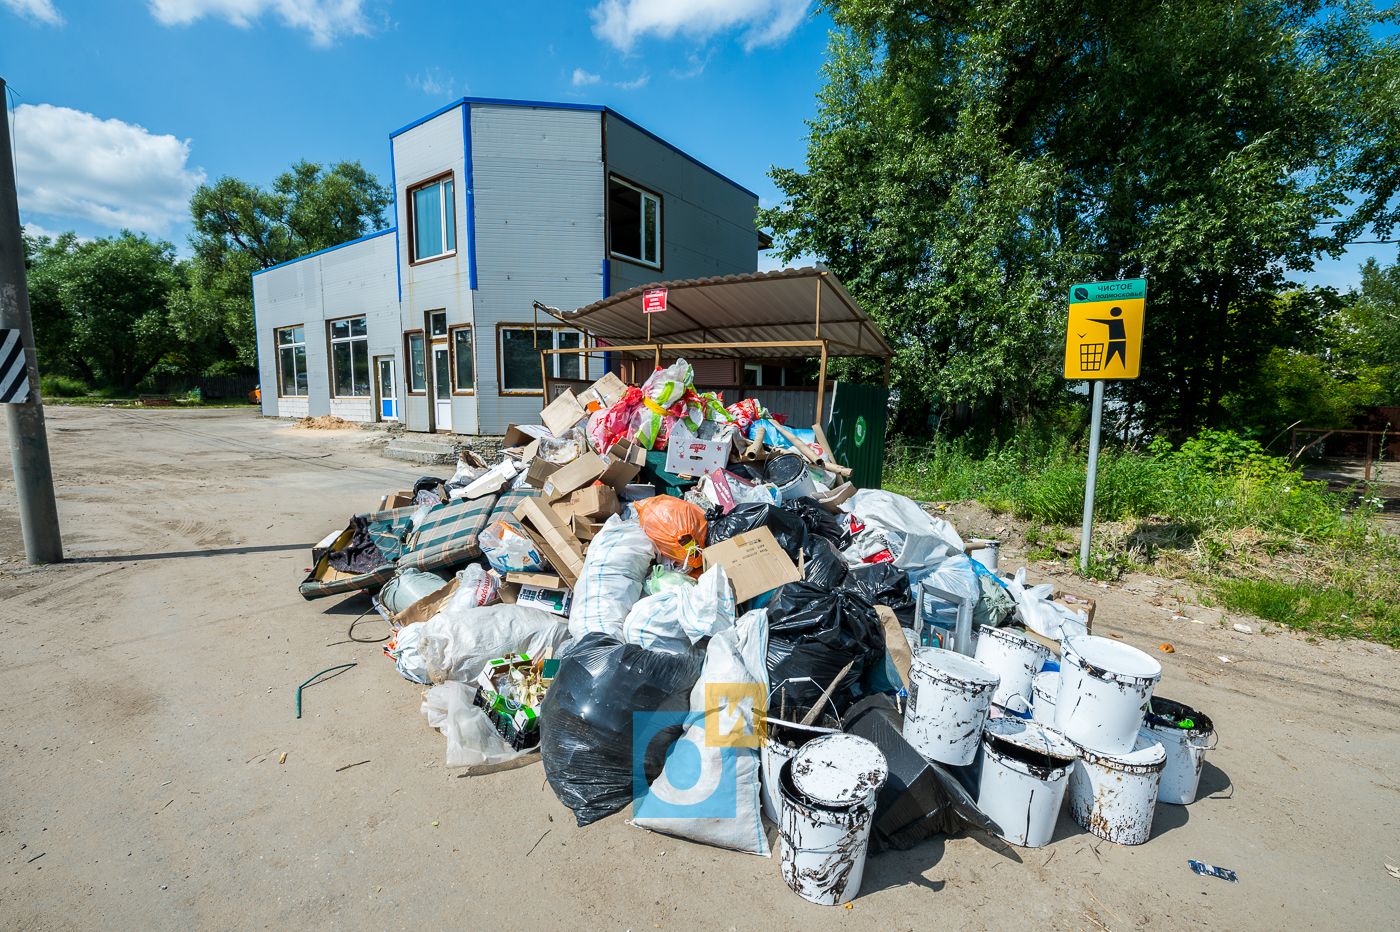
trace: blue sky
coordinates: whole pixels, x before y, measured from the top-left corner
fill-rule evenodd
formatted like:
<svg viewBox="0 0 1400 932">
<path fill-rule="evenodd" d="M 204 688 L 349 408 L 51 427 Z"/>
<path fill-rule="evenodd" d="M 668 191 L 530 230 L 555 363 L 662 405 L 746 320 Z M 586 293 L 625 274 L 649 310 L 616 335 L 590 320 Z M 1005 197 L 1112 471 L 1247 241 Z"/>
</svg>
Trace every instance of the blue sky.
<svg viewBox="0 0 1400 932">
<path fill-rule="evenodd" d="M 389 132 L 463 95 L 598 103 L 610 106 L 758 194 L 766 207 L 779 196 L 767 175 L 768 166 L 800 167 L 804 161 L 806 124 L 815 111 L 829 20 L 812 12 L 811 0 L 586 0 L 580 3 L 537 2 L 433 4 L 403 0 L 0 0 L 0 72 L 14 91 L 21 215 L 31 230 L 108 236 L 124 225 L 172 240 L 185 251 L 187 195 L 198 182 L 230 175 L 265 184 L 296 160 L 358 159 L 387 182 Z M 1344 288 L 1358 281 L 1358 265 L 1370 254 L 1387 263 L 1395 260 L 1395 246 L 1356 246 L 1342 260 L 1323 260 L 1305 281 Z"/>
</svg>

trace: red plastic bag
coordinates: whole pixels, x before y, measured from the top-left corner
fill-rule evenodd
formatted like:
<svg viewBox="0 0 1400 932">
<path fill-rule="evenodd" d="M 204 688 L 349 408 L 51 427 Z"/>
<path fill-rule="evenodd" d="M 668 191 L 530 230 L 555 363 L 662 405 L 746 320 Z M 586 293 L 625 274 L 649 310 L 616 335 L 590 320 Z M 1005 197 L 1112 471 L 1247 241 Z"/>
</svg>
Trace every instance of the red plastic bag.
<svg viewBox="0 0 1400 932">
<path fill-rule="evenodd" d="M 708 525 L 703 512 L 698 506 L 672 496 L 663 495 L 639 500 L 634 504 L 641 526 L 660 554 L 690 570 L 700 569 Z"/>
<path fill-rule="evenodd" d="M 643 395 L 640 389 L 630 386 L 621 398 L 608 411 L 601 424 L 602 443 L 601 452 L 611 448 L 617 441 L 626 437 L 630 437 L 632 416 L 637 409 L 642 406 Z"/>
</svg>

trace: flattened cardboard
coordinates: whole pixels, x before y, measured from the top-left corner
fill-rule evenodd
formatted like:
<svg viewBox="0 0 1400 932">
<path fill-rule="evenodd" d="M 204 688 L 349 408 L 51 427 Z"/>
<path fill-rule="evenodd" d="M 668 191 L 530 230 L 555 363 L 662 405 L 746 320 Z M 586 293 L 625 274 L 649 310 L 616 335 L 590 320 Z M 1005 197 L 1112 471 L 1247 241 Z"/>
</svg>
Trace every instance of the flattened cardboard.
<svg viewBox="0 0 1400 932">
<path fill-rule="evenodd" d="M 524 585 L 529 585 L 552 589 L 564 588 L 564 582 L 560 576 L 553 574 L 512 571 L 507 573 L 505 578 L 506 582 Z"/>
<path fill-rule="evenodd" d="M 553 509 L 544 505 L 539 498 L 532 497 L 524 500 L 513 513 L 531 538 L 547 557 L 554 568 L 570 588 L 574 587 L 583 568 L 583 546 Z"/>
<path fill-rule="evenodd" d="M 561 436 L 586 416 L 587 413 L 571 389 L 566 389 L 541 411 L 541 421 L 556 437 Z"/>
<path fill-rule="evenodd" d="M 625 392 L 627 387 L 625 383 L 613 373 L 609 372 L 595 382 L 587 389 L 579 394 L 578 399 L 579 404 L 590 414 L 600 409 L 609 408 L 619 400 Z"/>
<path fill-rule="evenodd" d="M 435 616 L 458 589 L 460 578 L 455 577 L 435 592 L 421 598 L 392 617 L 392 623 L 401 628 L 409 624 L 425 621 Z"/>
<path fill-rule="evenodd" d="M 734 589 L 736 601 L 745 601 L 787 583 L 799 581 L 802 577 L 797 567 L 777 543 L 771 531 L 766 527 L 760 527 L 705 548 L 703 552 L 705 570 L 716 564 L 723 565 Z"/>
<path fill-rule="evenodd" d="M 610 486 L 620 494 L 635 478 L 646 462 L 646 451 L 631 441 L 625 439 L 617 442 L 607 453 L 612 461 L 600 478 L 605 484 Z"/>
<path fill-rule="evenodd" d="M 853 483 L 846 481 L 820 498 L 819 503 L 829 511 L 837 514 L 841 513 L 840 505 L 854 495 L 857 490 Z"/>
<path fill-rule="evenodd" d="M 612 457 L 602 456 L 592 452 L 588 452 L 555 471 L 541 488 L 546 499 L 551 502 L 560 500 L 575 490 L 590 484 L 599 479 L 613 463 Z"/>
<path fill-rule="evenodd" d="M 682 441 L 673 437 L 667 447 L 665 470 L 681 476 L 700 476 L 721 468 L 728 463 L 731 444 L 727 442 L 706 441 L 691 437 Z"/>
<path fill-rule="evenodd" d="M 527 471 L 525 480 L 526 484 L 538 489 L 542 489 L 548 478 L 558 471 L 561 467 L 542 458 L 536 457 L 530 461 L 530 465 Z"/>
</svg>

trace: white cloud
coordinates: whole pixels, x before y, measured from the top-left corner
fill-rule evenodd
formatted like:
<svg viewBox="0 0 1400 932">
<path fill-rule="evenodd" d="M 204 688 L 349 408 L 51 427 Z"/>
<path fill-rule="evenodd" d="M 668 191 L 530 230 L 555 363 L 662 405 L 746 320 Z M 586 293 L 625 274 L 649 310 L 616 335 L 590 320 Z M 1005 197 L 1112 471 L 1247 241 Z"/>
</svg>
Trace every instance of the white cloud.
<svg viewBox="0 0 1400 932">
<path fill-rule="evenodd" d="M 327 45 L 342 34 L 369 35 L 369 28 L 362 11 L 365 0 L 148 0 L 153 16 L 164 25 L 188 25 L 205 16 L 222 18 L 235 26 L 247 28 L 266 12 L 273 12 L 286 27 L 307 29 L 317 45 Z"/>
<path fill-rule="evenodd" d="M 627 90 L 639 89 L 646 86 L 649 83 L 650 77 L 648 73 L 644 73 L 638 78 L 629 82 L 615 82 L 613 85 L 620 89 Z"/>
<path fill-rule="evenodd" d="M 61 25 L 65 22 L 63 17 L 54 6 L 51 0 L 0 0 L 7 7 L 21 17 L 52 25 Z"/>
<path fill-rule="evenodd" d="M 427 70 L 426 74 L 406 78 L 408 85 L 419 89 L 430 96 L 444 96 L 451 97 L 456 95 L 456 83 L 455 78 L 452 74 L 443 75 L 441 69 L 434 67 Z"/>
<path fill-rule="evenodd" d="M 811 0 L 604 0 L 590 12 L 594 22 L 593 33 L 622 51 L 631 51 L 638 39 L 650 35 L 669 40 L 679 32 L 702 41 L 717 33 L 744 27 L 741 42 L 746 50 L 782 42 L 801 24 L 811 5 Z"/>
<path fill-rule="evenodd" d="M 598 83 L 601 79 L 600 75 L 587 72 L 581 68 L 576 68 L 572 77 L 572 82 L 575 87 L 590 85 Z"/>
<path fill-rule="evenodd" d="M 18 106 L 14 121 L 19 206 L 27 213 L 85 219 L 106 227 L 125 227 L 159 234 L 187 216 L 189 195 L 206 178 L 203 170 L 188 167 L 190 144 L 171 135 L 152 135 L 143 127 L 115 119 L 103 120 L 88 113 L 47 104 Z"/>
</svg>

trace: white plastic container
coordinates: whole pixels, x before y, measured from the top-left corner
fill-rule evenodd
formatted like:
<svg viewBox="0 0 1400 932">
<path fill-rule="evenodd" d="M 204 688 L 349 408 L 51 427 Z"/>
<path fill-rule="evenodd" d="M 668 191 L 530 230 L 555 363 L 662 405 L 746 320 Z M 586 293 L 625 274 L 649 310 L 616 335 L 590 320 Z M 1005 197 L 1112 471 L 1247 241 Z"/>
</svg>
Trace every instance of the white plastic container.
<svg viewBox="0 0 1400 932">
<path fill-rule="evenodd" d="M 979 629 L 974 658 L 1000 676 L 1000 683 L 993 695 L 993 703 L 1006 707 L 1011 696 L 1018 695 L 1027 700 L 1032 699 L 1032 679 L 1052 655 L 1049 649 L 1008 628 L 995 628 L 984 626 Z"/>
<path fill-rule="evenodd" d="M 991 571 L 997 570 L 999 561 L 999 541 L 995 539 L 973 539 L 968 543 L 982 543 L 983 547 L 972 550 L 968 555 Z"/>
<path fill-rule="evenodd" d="M 1133 750 L 1154 686 L 1161 676 L 1162 666 L 1148 654 L 1129 646 L 1103 637 L 1079 636 L 1063 639 L 1059 688 L 1056 703 L 1056 729 L 1078 745 L 1102 754 L 1123 754 Z"/>
<path fill-rule="evenodd" d="M 1080 746 L 1079 755 L 1069 779 L 1068 792 L 1070 812 L 1077 823 L 1094 834 L 1116 844 L 1129 845 L 1143 844 L 1149 839 L 1162 772 L 1166 762 L 1166 751 L 1151 733 L 1142 728 L 1131 751 L 1118 754 L 1102 754 Z"/>
<path fill-rule="evenodd" d="M 806 743 L 816 738 L 840 732 L 840 727 L 834 728 L 800 724 L 777 717 L 781 707 L 778 699 L 782 686 L 790 682 L 815 682 L 810 677 L 788 678 L 773 688 L 769 695 L 768 708 L 770 713 L 766 718 L 767 736 L 760 753 L 761 799 L 763 815 L 776 824 L 781 824 L 782 799 L 778 787 L 781 768 Z M 827 699 L 831 714 L 839 726 L 841 720 L 834 703 Z M 797 709 L 792 714 L 796 717 Z"/>
<path fill-rule="evenodd" d="M 1052 840 L 1070 774 L 1078 755 L 1078 749 L 1060 734 L 1042 725 L 1004 716 L 988 722 L 982 741 L 983 756 L 979 787 L 978 808 L 1001 827 L 1003 838 L 1012 844 L 1024 847 L 1042 847 Z"/>
<path fill-rule="evenodd" d="M 1166 763 L 1162 773 L 1158 796 L 1158 801 L 1178 805 L 1188 805 L 1195 801 L 1206 752 L 1216 746 L 1212 720 L 1203 713 L 1177 702 L 1154 696 L 1146 722 L 1146 730 L 1162 744 L 1166 753 Z"/>
<path fill-rule="evenodd" d="M 1038 673 L 1032 679 L 1032 717 L 1035 722 L 1051 727 L 1055 726 L 1055 710 L 1060 674 L 1057 670 Z"/>
<path fill-rule="evenodd" d="M 971 763 L 976 756 L 982 731 L 988 719 L 993 694 L 1000 681 L 999 675 L 974 659 L 955 652 L 938 648 L 922 648 L 914 652 L 902 736 L 925 758 L 944 764 L 959 766 Z"/>
<path fill-rule="evenodd" d="M 855 899 L 861 885 L 878 791 L 888 777 L 888 763 L 876 744 L 852 734 L 834 734 L 809 741 L 781 770 L 782 819 L 780 823 L 782 876 L 789 887 L 805 899 L 820 905 L 841 905 Z"/>
</svg>

